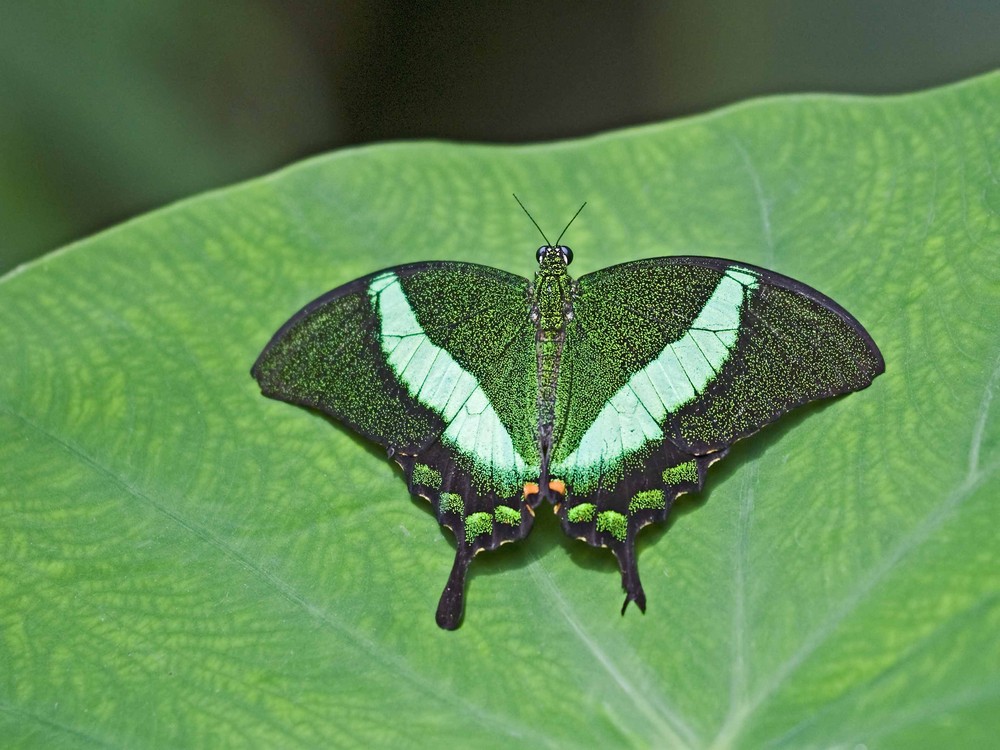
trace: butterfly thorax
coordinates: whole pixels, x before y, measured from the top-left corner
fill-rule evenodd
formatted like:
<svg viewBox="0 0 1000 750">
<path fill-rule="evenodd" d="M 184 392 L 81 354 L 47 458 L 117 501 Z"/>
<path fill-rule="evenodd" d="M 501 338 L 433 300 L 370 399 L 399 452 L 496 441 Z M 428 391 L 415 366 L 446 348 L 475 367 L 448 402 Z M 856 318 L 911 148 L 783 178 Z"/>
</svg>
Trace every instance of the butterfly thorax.
<svg viewBox="0 0 1000 750">
<path fill-rule="evenodd" d="M 552 450 L 556 395 L 560 364 L 568 326 L 573 317 L 573 300 L 575 283 L 567 272 L 567 254 L 564 248 L 547 247 L 539 250 L 539 268 L 530 291 L 530 317 L 536 328 L 538 436 L 540 457 L 539 500 L 546 498 L 556 501 L 549 493 L 549 466 Z"/>
</svg>

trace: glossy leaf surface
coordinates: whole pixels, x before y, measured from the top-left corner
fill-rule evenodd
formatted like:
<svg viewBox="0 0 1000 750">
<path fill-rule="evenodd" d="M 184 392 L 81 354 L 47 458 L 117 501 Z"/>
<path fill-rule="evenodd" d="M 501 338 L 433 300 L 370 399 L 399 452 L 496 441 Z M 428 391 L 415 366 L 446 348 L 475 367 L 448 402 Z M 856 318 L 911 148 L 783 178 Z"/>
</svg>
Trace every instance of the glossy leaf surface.
<svg viewBox="0 0 1000 750">
<path fill-rule="evenodd" d="M 805 97 L 765 100 L 680 122 L 531 148 L 399 143 L 343 152 L 165 209 L 64 249 L 0 280 L 0 550 L 0 733 L 11 746 L 86 746 L 450 744 L 499 746 L 850 747 L 972 746 L 997 736 L 1000 564 L 995 540 L 1000 492 L 1000 160 L 1000 76 L 917 95 L 884 99 Z M 444 634 L 429 616 L 455 549 L 382 453 L 321 417 L 261 398 L 247 367 L 288 313 L 328 289 L 382 267 L 426 259 L 471 260 L 530 276 L 539 238 L 509 195 L 516 190 L 543 226 L 558 229 L 586 198 L 588 207 L 571 229 L 577 274 L 636 258 L 682 254 L 717 255 L 763 266 L 811 284 L 844 305 L 867 327 L 884 353 L 888 371 L 867 391 L 791 416 L 736 447 L 709 475 L 705 494 L 679 500 L 674 521 L 638 544 L 649 610 L 621 618 L 618 570 L 609 555 L 564 538 L 552 516 L 540 514 L 530 539 L 476 560 L 463 629 Z"/>
</svg>

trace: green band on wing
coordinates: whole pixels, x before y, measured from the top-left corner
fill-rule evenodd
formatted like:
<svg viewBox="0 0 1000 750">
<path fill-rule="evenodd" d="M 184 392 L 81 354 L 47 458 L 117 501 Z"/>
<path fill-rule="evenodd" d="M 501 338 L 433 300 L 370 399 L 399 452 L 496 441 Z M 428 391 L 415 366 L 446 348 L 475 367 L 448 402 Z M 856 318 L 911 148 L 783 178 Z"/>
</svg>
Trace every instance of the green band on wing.
<svg viewBox="0 0 1000 750">
<path fill-rule="evenodd" d="M 496 522 L 514 526 L 520 525 L 521 521 L 521 514 L 519 511 L 504 505 L 499 505 L 494 510 L 494 518 Z"/>
<path fill-rule="evenodd" d="M 733 266 L 724 273 L 712 294 L 688 330 L 677 340 L 667 345 L 655 359 L 636 373 L 610 398 L 572 452 L 554 467 L 553 472 L 566 475 L 579 492 L 592 490 L 603 471 L 619 465 L 623 459 L 649 442 L 661 440 L 663 435 L 662 425 L 666 417 L 695 399 L 714 378 L 728 359 L 736 343 L 745 299 L 758 284 L 757 277 L 745 270 Z"/>
<path fill-rule="evenodd" d="M 596 505 L 589 503 L 582 503 L 568 509 L 567 514 L 567 519 L 571 522 L 575 523 L 584 522 L 589 522 L 593 520 L 596 509 Z"/>
<path fill-rule="evenodd" d="M 666 469 L 662 473 L 662 477 L 665 484 L 672 485 L 677 485 L 685 482 L 698 483 L 698 477 L 697 462 L 692 460 L 680 464 Z"/>
<path fill-rule="evenodd" d="M 465 536 L 467 544 L 472 544 L 477 536 L 491 534 L 493 530 L 493 522 L 490 514 L 483 512 L 469 514 L 465 521 Z"/>
<path fill-rule="evenodd" d="M 412 473 L 412 482 L 418 485 L 422 485 L 436 489 L 440 488 L 442 480 L 440 472 L 425 464 L 418 463 L 414 465 Z"/>
<path fill-rule="evenodd" d="M 645 509 L 660 510 L 665 509 L 665 494 L 662 490 L 656 489 L 639 491 L 631 499 L 628 506 L 629 513 L 633 514 L 639 510 Z"/>
<path fill-rule="evenodd" d="M 461 496 L 455 493 L 444 492 L 440 494 L 439 506 L 442 511 L 454 513 L 460 516 L 463 515 L 465 508 L 463 500 Z"/>
<path fill-rule="evenodd" d="M 597 514 L 596 530 L 600 532 L 610 532 L 614 537 L 620 541 L 625 541 L 628 528 L 627 518 L 622 514 L 615 511 L 605 511 Z"/>
<path fill-rule="evenodd" d="M 415 399 L 441 416 L 447 426 L 442 437 L 480 467 L 484 476 L 500 479 L 512 495 L 525 476 L 526 464 L 514 447 L 511 437 L 474 376 L 462 368 L 447 351 L 435 345 L 428 337 L 418 321 L 396 274 L 387 272 L 374 278 L 369 284 L 369 294 L 377 308 L 381 322 L 381 346 L 393 371 Z"/>
</svg>

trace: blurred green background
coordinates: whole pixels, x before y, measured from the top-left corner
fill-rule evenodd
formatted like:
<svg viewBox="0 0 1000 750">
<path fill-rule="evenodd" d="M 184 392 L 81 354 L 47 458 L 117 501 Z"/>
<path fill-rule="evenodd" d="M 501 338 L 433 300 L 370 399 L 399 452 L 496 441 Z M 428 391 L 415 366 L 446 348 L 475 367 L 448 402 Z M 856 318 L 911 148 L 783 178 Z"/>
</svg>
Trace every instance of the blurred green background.
<svg viewBox="0 0 1000 750">
<path fill-rule="evenodd" d="M 568 1 L 506 5 L 459 2 L 317 2 L 162 0 L 154 3 L 129 0 L 0 0 L 0 273 L 50 249 L 176 199 L 263 173 L 295 160 L 345 145 L 400 138 L 429 138 L 513 142 L 569 137 L 696 112 L 761 94 L 807 91 L 871 93 L 904 92 L 950 82 L 996 68 L 1000 62 L 1000 4 L 994 0 L 792 0 L 607 3 Z"/>
</svg>

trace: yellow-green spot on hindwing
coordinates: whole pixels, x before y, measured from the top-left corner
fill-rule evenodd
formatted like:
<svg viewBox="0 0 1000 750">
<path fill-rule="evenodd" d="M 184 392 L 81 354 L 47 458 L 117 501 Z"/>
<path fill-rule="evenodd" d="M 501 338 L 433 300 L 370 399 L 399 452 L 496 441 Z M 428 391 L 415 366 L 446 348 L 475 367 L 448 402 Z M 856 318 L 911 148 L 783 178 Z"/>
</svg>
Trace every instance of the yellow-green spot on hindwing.
<svg viewBox="0 0 1000 750">
<path fill-rule="evenodd" d="M 460 495 L 454 493 L 444 492 L 440 494 L 439 507 L 442 512 L 448 512 L 456 514 L 460 516 L 464 514 L 464 502 Z"/>
<path fill-rule="evenodd" d="M 694 483 L 698 483 L 698 470 L 696 461 L 691 460 L 672 467 L 669 467 L 663 471 L 662 476 L 664 482 L 669 485 L 675 485 L 686 482 Z"/>
<path fill-rule="evenodd" d="M 442 479 L 440 472 L 425 464 L 417 463 L 414 467 L 412 473 L 412 480 L 413 484 L 427 486 L 435 489 L 439 489 L 441 485 Z"/>
<path fill-rule="evenodd" d="M 662 490 L 656 489 L 651 489 L 638 492 L 631 498 L 628 508 L 630 514 L 633 514 L 642 509 L 661 510 L 665 507 L 665 494 Z"/>
<path fill-rule="evenodd" d="M 600 532 L 609 532 L 620 541 L 625 541 L 628 527 L 627 518 L 622 514 L 615 511 L 605 511 L 597 514 L 596 530 Z"/>
<path fill-rule="evenodd" d="M 519 511 L 504 505 L 498 505 L 494 511 L 494 517 L 497 522 L 513 526 L 518 526 L 521 522 L 521 515 Z"/>
<path fill-rule="evenodd" d="M 596 509 L 596 505 L 589 503 L 582 503 L 568 509 L 567 514 L 567 518 L 571 523 L 589 522 L 593 520 Z"/>
<path fill-rule="evenodd" d="M 482 512 L 477 512 L 469 515 L 465 521 L 465 536 L 467 544 L 472 544 L 476 537 L 492 533 L 493 527 L 492 517 L 488 513 Z"/>
</svg>

